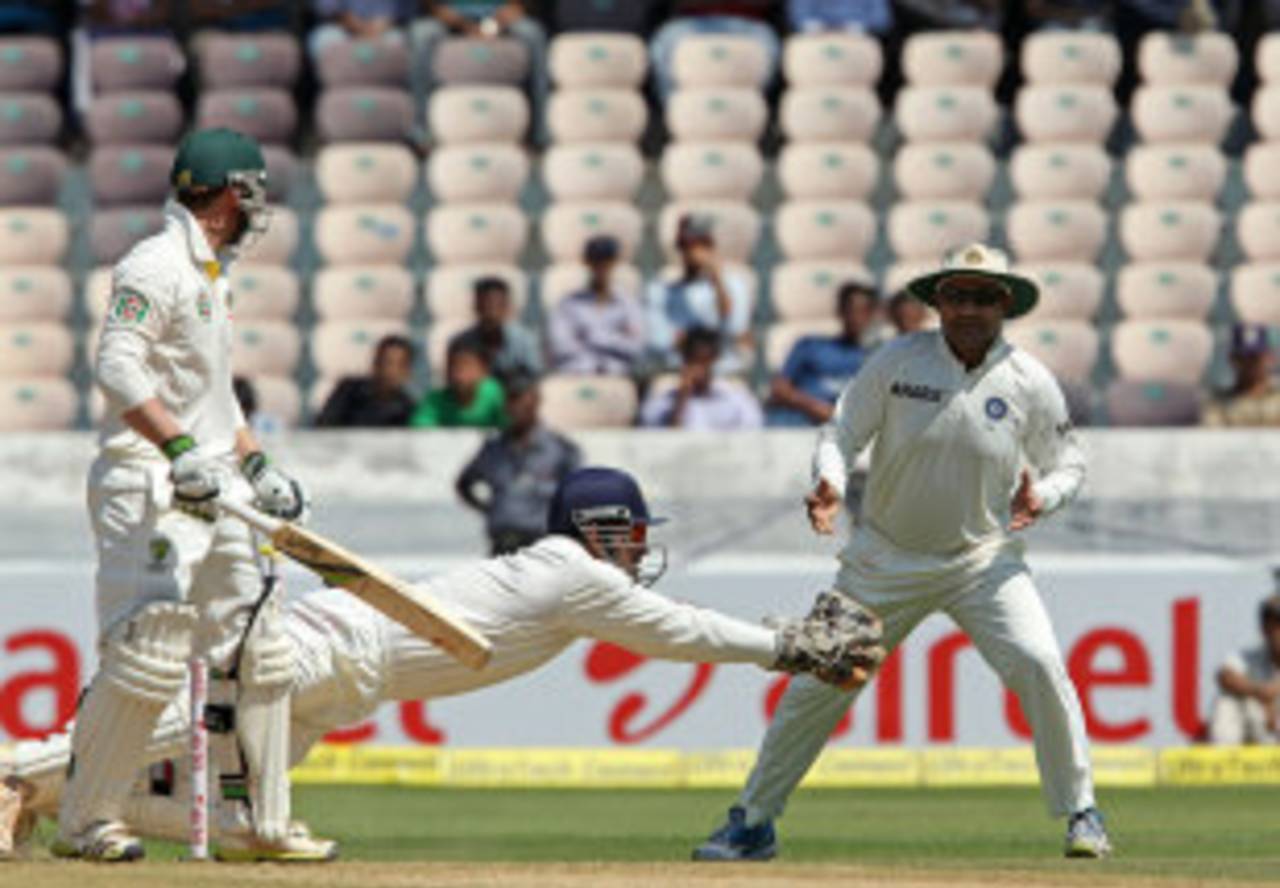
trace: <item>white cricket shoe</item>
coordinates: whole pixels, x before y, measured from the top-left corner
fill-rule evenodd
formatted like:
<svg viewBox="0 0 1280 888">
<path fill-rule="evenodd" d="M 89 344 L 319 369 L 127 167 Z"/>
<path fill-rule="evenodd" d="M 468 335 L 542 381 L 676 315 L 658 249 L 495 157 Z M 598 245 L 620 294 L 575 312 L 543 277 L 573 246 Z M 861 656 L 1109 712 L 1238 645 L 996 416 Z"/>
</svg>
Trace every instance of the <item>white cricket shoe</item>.
<svg viewBox="0 0 1280 888">
<path fill-rule="evenodd" d="M 1074 814 L 1069 818 L 1064 851 L 1065 857 L 1072 858 L 1100 859 L 1109 856 L 1113 849 L 1101 813 L 1094 807 L 1089 807 Z"/>
<path fill-rule="evenodd" d="M 141 840 L 132 834 L 122 821 L 95 821 L 79 833 L 69 837 L 60 833 L 50 849 L 55 857 L 105 863 L 131 862 L 143 859 L 145 851 Z"/>
<path fill-rule="evenodd" d="M 34 789 L 27 782 L 15 777 L 9 777 L 0 782 L 0 860 L 10 859 L 29 841 L 37 820 L 37 815 L 25 806 L 34 794 Z"/>
<path fill-rule="evenodd" d="M 224 862 L 320 863 L 334 861 L 338 856 L 338 845 L 335 841 L 313 837 L 305 822 L 293 821 L 285 838 L 279 842 L 267 842 L 248 829 L 226 830 L 219 832 L 215 857 Z"/>
</svg>

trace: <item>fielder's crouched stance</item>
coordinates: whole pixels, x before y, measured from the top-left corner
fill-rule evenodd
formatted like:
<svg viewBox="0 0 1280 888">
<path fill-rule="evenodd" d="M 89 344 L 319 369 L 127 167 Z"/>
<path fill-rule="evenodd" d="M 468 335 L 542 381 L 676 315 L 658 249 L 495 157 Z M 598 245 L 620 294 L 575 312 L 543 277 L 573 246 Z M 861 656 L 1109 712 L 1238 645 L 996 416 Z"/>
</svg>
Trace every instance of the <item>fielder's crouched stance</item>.
<svg viewBox="0 0 1280 888">
<path fill-rule="evenodd" d="M 667 598 L 645 587 L 660 575 L 661 550 L 648 544 L 649 511 L 637 483 L 625 472 L 587 467 L 568 475 L 555 494 L 548 517 L 550 536 L 526 548 L 449 572 L 423 586 L 490 641 L 493 653 L 488 667 L 476 672 L 340 590 L 321 590 L 288 604 L 283 626 L 297 658 L 291 701 L 291 760 L 296 763 L 327 731 L 367 718 L 382 701 L 436 698 L 469 692 L 532 671 L 584 636 L 609 641 L 651 657 L 678 660 L 754 664 L 767 669 L 812 675 L 816 681 L 850 689 L 866 682 L 883 658 L 880 621 L 871 611 L 843 597 L 823 592 L 808 617 L 761 626 Z M 7 789 L 0 789 L 0 848 L 29 832 L 31 812 L 50 813 L 62 792 L 68 745 L 64 736 L 0 747 L 0 775 L 8 774 Z M 140 833 L 185 839 L 188 807 L 184 801 L 135 793 L 123 810 L 123 819 Z M 151 761 L 180 755 L 187 736 L 186 702 L 169 696 L 170 704 L 152 737 L 146 758 Z M 212 821 L 215 840 L 242 829 L 237 811 L 223 805 Z"/>
<path fill-rule="evenodd" d="M 102 329 L 95 375 L 107 402 L 98 456 L 89 473 L 88 499 L 98 556 L 99 669 L 79 703 L 67 786 L 61 804 L 56 855 L 106 861 L 141 858 L 143 847 L 123 823 L 125 799 L 161 712 L 185 689 L 188 659 L 197 651 L 206 655 L 213 669 L 229 674 L 238 666 L 237 710 L 222 759 L 243 758 L 247 767 L 228 766 L 227 773 L 243 772 L 249 826 L 244 845 L 267 856 L 285 852 L 325 856 L 325 844 L 290 839 L 288 794 L 278 792 L 288 749 L 288 691 L 294 678 L 291 646 L 270 606 L 254 609 L 263 587 L 249 531 L 238 521 L 216 519 L 213 502 L 222 494 L 254 499 L 264 511 L 298 520 L 306 509 L 305 495 L 298 484 L 270 465 L 249 431 L 232 390 L 230 297 L 226 263 L 267 226 L 266 173 L 262 152 L 252 139 L 230 130 L 200 130 L 186 137 L 175 156 L 163 231 L 138 243 L 114 270 L 110 305 Z"/>
<path fill-rule="evenodd" d="M 863 447 L 873 444 L 860 524 L 841 555 L 835 588 L 881 615 L 886 649 L 892 650 L 924 617 L 938 610 L 950 615 L 1019 700 L 1031 724 L 1045 799 L 1051 815 L 1068 818 L 1067 856 L 1099 857 L 1111 850 L 1102 820 L 1096 809 L 1082 713 L 1046 613 L 1022 557 L 1023 544 L 1010 535 L 1069 502 L 1083 482 L 1085 468 L 1057 381 L 1039 361 L 1000 338 L 1001 321 L 1030 312 L 1038 297 L 1034 282 L 1008 273 L 1005 255 L 976 243 L 953 252 L 940 271 L 911 282 L 910 292 L 939 311 L 942 329 L 907 335 L 886 345 L 870 359 L 842 394 L 832 423 L 822 429 L 814 460 L 815 489 L 806 502 L 816 531 L 831 534 L 850 471 Z M 802 677 L 791 683 L 766 734 L 755 767 L 727 822 L 693 853 L 698 860 L 763 860 L 777 854 L 773 824 L 855 695 Z M 1040 477 L 1033 483 L 1024 459 Z"/>
</svg>

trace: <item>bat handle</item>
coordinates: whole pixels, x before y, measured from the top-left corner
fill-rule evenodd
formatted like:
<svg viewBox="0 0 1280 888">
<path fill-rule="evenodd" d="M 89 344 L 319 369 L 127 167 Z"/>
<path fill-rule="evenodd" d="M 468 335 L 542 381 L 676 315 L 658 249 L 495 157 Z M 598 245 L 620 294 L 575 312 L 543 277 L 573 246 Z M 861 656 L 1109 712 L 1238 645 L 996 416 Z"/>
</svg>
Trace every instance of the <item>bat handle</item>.
<svg viewBox="0 0 1280 888">
<path fill-rule="evenodd" d="M 249 526 L 270 537 L 280 530 L 284 522 L 260 511 L 246 502 L 228 498 L 219 498 L 216 506 L 223 512 L 244 522 Z"/>
</svg>

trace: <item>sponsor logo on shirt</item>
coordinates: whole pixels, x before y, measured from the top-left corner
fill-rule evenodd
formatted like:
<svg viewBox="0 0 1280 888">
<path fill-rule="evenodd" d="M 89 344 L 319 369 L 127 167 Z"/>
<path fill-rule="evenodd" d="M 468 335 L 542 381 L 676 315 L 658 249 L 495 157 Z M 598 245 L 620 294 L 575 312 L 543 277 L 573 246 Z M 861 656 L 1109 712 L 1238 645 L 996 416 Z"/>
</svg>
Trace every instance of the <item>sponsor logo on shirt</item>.
<svg viewBox="0 0 1280 888">
<path fill-rule="evenodd" d="M 925 385 L 896 381 L 891 385 L 890 392 L 892 396 L 935 403 L 940 403 L 945 393 L 944 391 Z"/>
<path fill-rule="evenodd" d="M 998 421 L 1002 419 L 1008 414 L 1009 408 L 1007 402 L 998 396 L 994 396 L 987 399 L 984 406 L 985 413 L 991 420 Z"/>
</svg>

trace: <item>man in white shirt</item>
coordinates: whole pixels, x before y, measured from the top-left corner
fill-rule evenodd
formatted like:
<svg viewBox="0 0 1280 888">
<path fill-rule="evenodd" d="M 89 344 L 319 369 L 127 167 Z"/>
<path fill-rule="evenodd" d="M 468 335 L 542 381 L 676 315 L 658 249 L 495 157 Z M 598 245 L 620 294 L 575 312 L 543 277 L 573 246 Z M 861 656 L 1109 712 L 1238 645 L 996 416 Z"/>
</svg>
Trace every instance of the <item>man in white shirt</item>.
<svg viewBox="0 0 1280 888">
<path fill-rule="evenodd" d="M 810 522 L 817 533 L 831 534 L 858 454 L 872 443 L 871 463 L 858 527 L 841 555 L 835 589 L 878 612 L 885 622 L 885 645 L 890 651 L 925 617 L 940 610 L 954 619 L 1021 702 L 1031 724 L 1046 803 L 1052 816 L 1068 817 L 1067 856 L 1101 857 L 1111 850 L 1101 816 L 1096 810 L 1084 722 L 1047 615 L 1024 562 L 1022 542 L 1012 535 L 1063 506 L 1081 487 L 1086 469 L 1058 386 L 1045 366 L 1001 338 L 1002 321 L 1030 312 L 1039 295 L 1033 282 L 1009 273 L 1005 254 L 976 243 L 949 254 L 941 271 L 914 280 L 908 290 L 939 312 L 943 329 L 906 335 L 881 347 L 842 393 L 832 422 L 822 429 L 814 458 L 814 490 L 806 500 Z M 855 696 L 801 679 L 791 682 L 764 740 L 755 768 L 727 823 L 693 853 L 700 860 L 767 860 L 777 853 L 773 823 Z"/>
<path fill-rule="evenodd" d="M 1262 602 L 1259 608 L 1259 622 L 1263 643 L 1241 650 L 1225 659 L 1216 676 L 1220 692 L 1214 703 L 1208 726 L 1209 742 L 1221 745 L 1272 743 L 1280 742 L 1280 595 L 1273 595 Z"/>
<path fill-rule="evenodd" d="M 677 385 L 663 388 L 656 384 L 640 409 L 639 417 L 640 425 L 647 427 L 708 431 L 727 431 L 757 429 L 763 425 L 763 412 L 760 404 L 745 385 L 735 379 L 729 380 L 716 378 L 715 366 L 720 355 L 719 336 L 712 330 L 695 327 L 688 332 L 680 346 L 684 361 Z"/>
<path fill-rule="evenodd" d="M 290 603 L 284 626 L 297 654 L 292 700 L 292 762 L 300 761 L 312 745 L 332 729 L 365 719 L 384 701 L 428 699 L 466 693 L 533 671 L 582 637 L 606 640 L 650 657 L 701 662 L 752 663 L 764 669 L 810 674 L 845 688 L 864 683 L 882 659 L 879 621 L 870 611 L 840 596 L 823 592 L 809 616 L 765 627 L 665 597 L 647 588 L 665 568 L 665 554 L 648 540 L 648 528 L 656 523 L 634 478 L 616 469 L 594 467 L 575 470 L 558 487 L 548 511 L 548 536 L 525 549 L 454 570 L 423 585 L 492 643 L 492 660 L 482 671 L 472 670 L 343 591 L 328 588 Z M 46 813 L 57 804 L 67 763 L 66 735 L 0 749 L 0 849 L 29 834 L 32 812 Z M 177 839 L 185 838 L 187 806 L 183 802 L 135 795 L 125 819 L 144 834 Z M 186 701 L 174 699 L 151 740 L 150 761 L 180 755 L 186 735 Z M 216 837 L 222 849 L 240 847 L 245 825 L 220 805 Z"/>
</svg>

